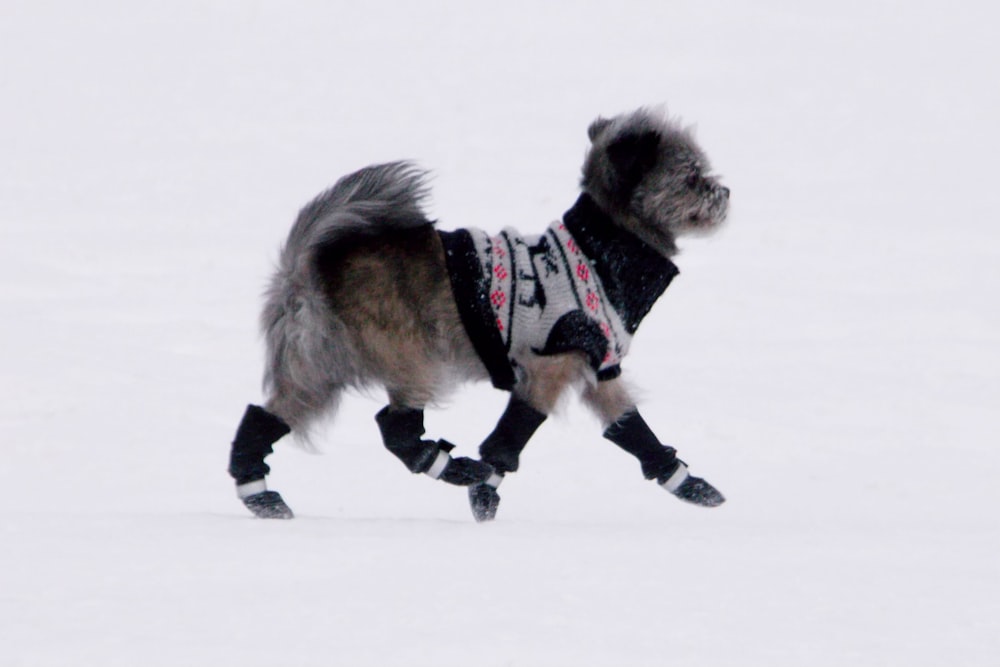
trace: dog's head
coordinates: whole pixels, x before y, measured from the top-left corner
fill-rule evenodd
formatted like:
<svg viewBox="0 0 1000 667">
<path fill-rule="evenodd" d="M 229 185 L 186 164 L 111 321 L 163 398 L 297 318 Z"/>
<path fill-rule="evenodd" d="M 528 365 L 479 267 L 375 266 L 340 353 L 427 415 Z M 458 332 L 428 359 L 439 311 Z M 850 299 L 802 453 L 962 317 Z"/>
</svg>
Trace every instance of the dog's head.
<svg viewBox="0 0 1000 667">
<path fill-rule="evenodd" d="M 645 109 L 607 119 L 598 117 L 587 130 L 591 141 L 583 166 L 582 187 L 615 221 L 667 255 L 676 252 L 675 238 L 680 235 L 711 232 L 724 221 L 728 210 L 729 189 L 721 185 L 711 173 L 707 159 L 695 141 L 690 130 L 680 127 L 660 113 Z"/>
</svg>

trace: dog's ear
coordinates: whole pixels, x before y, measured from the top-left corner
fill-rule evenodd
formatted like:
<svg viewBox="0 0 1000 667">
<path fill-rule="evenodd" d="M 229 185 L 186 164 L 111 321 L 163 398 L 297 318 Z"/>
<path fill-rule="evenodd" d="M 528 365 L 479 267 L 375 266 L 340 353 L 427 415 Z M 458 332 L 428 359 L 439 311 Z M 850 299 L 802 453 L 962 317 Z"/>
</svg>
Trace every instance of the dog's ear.
<svg viewBox="0 0 1000 667">
<path fill-rule="evenodd" d="M 587 130 L 589 139 L 593 143 L 597 138 L 611 123 L 611 121 L 602 117 L 599 117 L 593 121 Z"/>
<path fill-rule="evenodd" d="M 646 173 L 654 166 L 656 162 L 661 140 L 660 134 L 654 130 L 625 133 L 615 139 L 607 148 L 608 159 L 613 167 L 618 178 L 619 186 L 626 190 L 630 190 L 635 187 Z"/>
</svg>

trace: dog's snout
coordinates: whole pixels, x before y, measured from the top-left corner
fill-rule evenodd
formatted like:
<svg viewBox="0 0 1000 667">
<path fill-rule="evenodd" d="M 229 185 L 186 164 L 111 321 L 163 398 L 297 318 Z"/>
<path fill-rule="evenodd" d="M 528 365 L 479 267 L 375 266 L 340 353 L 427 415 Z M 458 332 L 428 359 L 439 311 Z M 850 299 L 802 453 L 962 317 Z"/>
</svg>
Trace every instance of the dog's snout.
<svg viewBox="0 0 1000 667">
<path fill-rule="evenodd" d="M 724 198 L 728 200 L 730 195 L 730 190 L 729 188 L 724 186 L 720 186 L 720 195 Z"/>
</svg>

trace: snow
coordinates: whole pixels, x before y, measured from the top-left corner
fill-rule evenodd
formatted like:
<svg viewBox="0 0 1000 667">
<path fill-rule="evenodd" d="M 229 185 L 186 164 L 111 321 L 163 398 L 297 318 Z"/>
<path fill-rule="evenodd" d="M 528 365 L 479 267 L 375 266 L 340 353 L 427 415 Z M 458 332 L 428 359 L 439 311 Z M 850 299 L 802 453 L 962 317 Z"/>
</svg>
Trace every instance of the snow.
<svg viewBox="0 0 1000 667">
<path fill-rule="evenodd" d="M 0 661 L 5 665 L 576 665 L 994 665 L 1000 652 L 999 456 L 1000 230 L 996 223 L 996 11 L 986 3 L 513 2 L 487 7 L 467 3 L 23 2 L 0 6 L 0 434 Z M 383 396 L 352 396 L 320 435 L 324 456 L 279 442 L 270 481 L 299 515 L 293 522 L 255 521 L 238 502 L 225 469 L 229 444 L 245 403 L 258 401 L 262 351 L 255 327 L 260 293 L 296 209 L 342 174 L 372 162 L 413 157 L 435 172 L 433 210 L 443 227 L 540 229 L 572 204 L 587 125 L 595 116 L 658 103 L 697 127 L 700 140 L 733 192 L 731 223 L 714 238 L 684 242 L 680 276 L 643 324 L 625 368 L 643 392 L 646 419 L 730 500 L 716 511 L 689 507 L 641 479 L 636 462 L 600 438 L 597 423 L 575 402 L 543 426 L 505 485 L 497 522 L 474 524 L 462 490 L 410 474 L 380 446 L 373 418 Z M 427 416 L 428 430 L 472 454 L 503 408 L 504 394 L 471 386 Z"/>
</svg>

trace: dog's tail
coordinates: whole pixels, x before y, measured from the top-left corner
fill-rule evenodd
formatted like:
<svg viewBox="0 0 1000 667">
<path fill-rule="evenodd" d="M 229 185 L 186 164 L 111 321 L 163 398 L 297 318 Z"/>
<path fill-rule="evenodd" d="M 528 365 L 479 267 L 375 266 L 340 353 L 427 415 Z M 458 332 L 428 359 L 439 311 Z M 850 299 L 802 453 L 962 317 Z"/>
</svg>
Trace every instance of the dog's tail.
<svg viewBox="0 0 1000 667">
<path fill-rule="evenodd" d="M 301 434 L 315 416 L 334 407 L 343 387 L 364 383 L 346 328 L 327 305 L 316 269 L 316 251 L 361 236 L 372 236 L 431 224 L 421 208 L 428 194 L 425 172 L 409 162 L 401 161 L 368 167 L 344 177 L 301 210 L 280 253 L 278 266 L 267 292 L 261 323 L 266 342 L 264 386 L 269 408 Z"/>
</svg>

